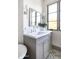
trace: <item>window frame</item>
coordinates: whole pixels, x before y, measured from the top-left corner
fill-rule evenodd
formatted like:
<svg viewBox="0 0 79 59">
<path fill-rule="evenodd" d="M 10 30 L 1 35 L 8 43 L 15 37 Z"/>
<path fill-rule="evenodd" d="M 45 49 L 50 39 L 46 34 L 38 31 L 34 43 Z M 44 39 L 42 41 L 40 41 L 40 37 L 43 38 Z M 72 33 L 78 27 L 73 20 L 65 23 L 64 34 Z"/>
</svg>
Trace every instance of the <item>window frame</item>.
<svg viewBox="0 0 79 59">
<path fill-rule="evenodd" d="M 47 5 L 47 28 L 48 30 L 57 31 L 61 31 L 60 26 L 60 1 L 57 1 L 53 3 Z M 54 29 L 49 29 L 49 12 L 48 8 L 51 4 L 52 6 L 54 4 L 57 3 L 57 29 L 56 30 Z"/>
</svg>

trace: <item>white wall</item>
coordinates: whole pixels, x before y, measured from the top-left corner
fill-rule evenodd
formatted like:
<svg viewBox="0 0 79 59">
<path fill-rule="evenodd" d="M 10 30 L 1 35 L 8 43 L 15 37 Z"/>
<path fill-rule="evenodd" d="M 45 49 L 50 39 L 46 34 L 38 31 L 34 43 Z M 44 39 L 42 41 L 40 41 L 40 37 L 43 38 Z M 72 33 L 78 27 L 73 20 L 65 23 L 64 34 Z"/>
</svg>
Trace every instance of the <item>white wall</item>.
<svg viewBox="0 0 79 59">
<path fill-rule="evenodd" d="M 61 31 L 53 31 L 52 38 L 52 44 L 56 46 L 61 47 Z"/>
<path fill-rule="evenodd" d="M 23 43 L 23 0 L 18 0 L 18 43 Z"/>
<path fill-rule="evenodd" d="M 24 15 L 23 13 L 23 28 L 27 27 L 29 22 L 29 8 L 31 8 L 39 12 L 40 13 L 42 13 L 42 7 L 41 0 L 24 0 L 23 3 L 23 10 L 25 10 L 25 6 L 27 6 L 28 11 L 27 9 L 27 15 Z"/>
<path fill-rule="evenodd" d="M 31 8 L 32 8 L 37 11 L 41 13 L 42 11 L 42 7 L 41 0 L 24 0 L 24 5 L 26 5 Z"/>
<path fill-rule="evenodd" d="M 47 2 L 47 4 L 49 4 L 53 3 L 57 1 L 60 1 L 58 0 L 46 0 Z"/>
<path fill-rule="evenodd" d="M 41 13 L 42 11 L 42 9 L 41 0 L 24 0 L 24 7 L 26 5 L 30 8 L 32 8 L 37 11 Z"/>
</svg>

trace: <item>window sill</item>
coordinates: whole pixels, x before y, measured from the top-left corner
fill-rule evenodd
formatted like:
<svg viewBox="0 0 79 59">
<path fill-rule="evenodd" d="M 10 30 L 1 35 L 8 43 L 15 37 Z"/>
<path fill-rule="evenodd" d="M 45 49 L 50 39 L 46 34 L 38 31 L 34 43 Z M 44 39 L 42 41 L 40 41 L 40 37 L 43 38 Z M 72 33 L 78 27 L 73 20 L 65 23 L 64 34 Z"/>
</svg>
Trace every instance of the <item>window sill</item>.
<svg viewBox="0 0 79 59">
<path fill-rule="evenodd" d="M 62 31 L 60 30 L 49 29 L 47 30 L 56 31 Z"/>
</svg>

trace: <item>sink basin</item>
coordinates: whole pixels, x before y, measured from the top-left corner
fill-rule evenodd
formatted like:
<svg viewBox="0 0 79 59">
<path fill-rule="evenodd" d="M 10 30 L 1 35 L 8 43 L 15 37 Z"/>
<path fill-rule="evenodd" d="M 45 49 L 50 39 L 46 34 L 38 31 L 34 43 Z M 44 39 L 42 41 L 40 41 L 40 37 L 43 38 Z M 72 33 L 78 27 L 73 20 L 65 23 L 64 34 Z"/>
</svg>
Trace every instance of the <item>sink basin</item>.
<svg viewBox="0 0 79 59">
<path fill-rule="evenodd" d="M 45 31 L 41 31 L 36 34 L 39 35 L 46 33 Z"/>
<path fill-rule="evenodd" d="M 41 35 L 46 33 L 48 31 L 37 31 L 39 32 L 34 32 L 28 34 L 35 35 Z"/>
</svg>

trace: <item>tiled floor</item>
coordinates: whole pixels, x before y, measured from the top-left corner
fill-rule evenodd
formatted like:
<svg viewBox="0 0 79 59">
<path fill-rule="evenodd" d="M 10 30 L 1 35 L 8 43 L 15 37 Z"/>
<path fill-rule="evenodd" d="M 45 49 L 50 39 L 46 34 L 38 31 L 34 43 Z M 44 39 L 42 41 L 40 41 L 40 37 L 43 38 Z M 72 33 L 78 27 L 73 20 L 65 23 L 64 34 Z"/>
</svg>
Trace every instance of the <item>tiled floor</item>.
<svg viewBox="0 0 79 59">
<path fill-rule="evenodd" d="M 61 59 L 61 51 L 54 49 L 52 49 L 48 57 L 46 58 L 49 59 Z"/>
<path fill-rule="evenodd" d="M 61 51 L 54 49 L 53 48 L 50 52 L 50 53 L 46 59 L 61 59 Z M 30 59 L 28 58 L 24 57 L 26 58 L 23 59 Z"/>
</svg>

